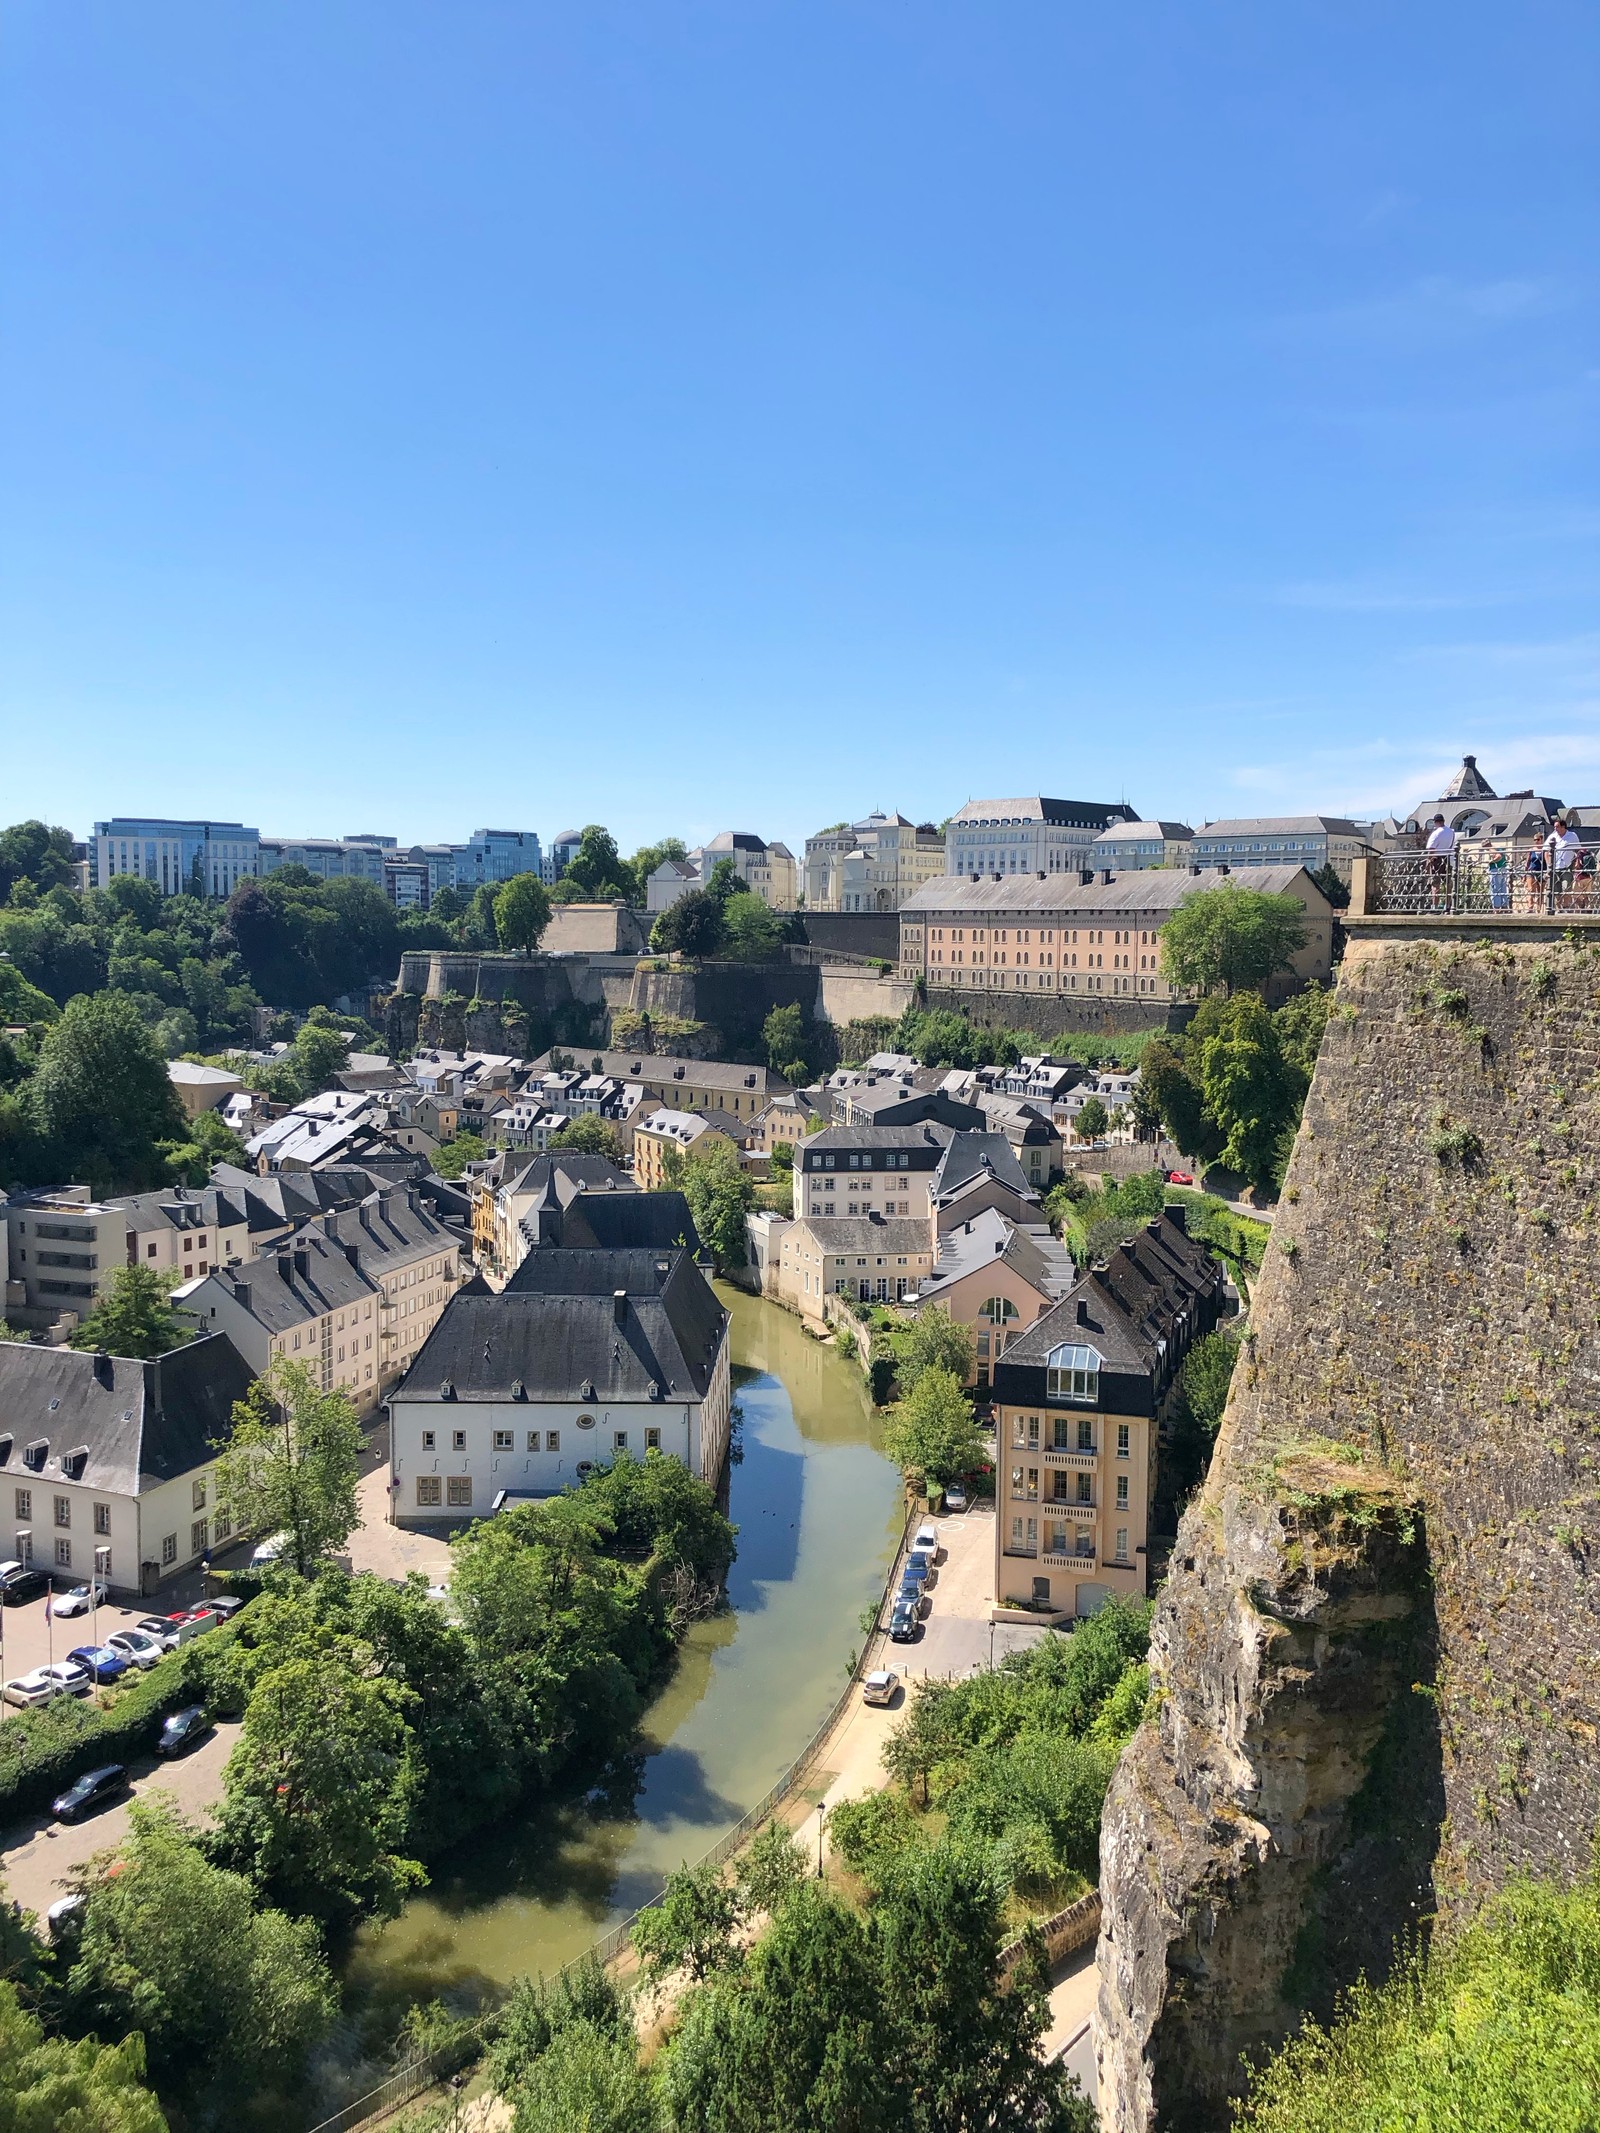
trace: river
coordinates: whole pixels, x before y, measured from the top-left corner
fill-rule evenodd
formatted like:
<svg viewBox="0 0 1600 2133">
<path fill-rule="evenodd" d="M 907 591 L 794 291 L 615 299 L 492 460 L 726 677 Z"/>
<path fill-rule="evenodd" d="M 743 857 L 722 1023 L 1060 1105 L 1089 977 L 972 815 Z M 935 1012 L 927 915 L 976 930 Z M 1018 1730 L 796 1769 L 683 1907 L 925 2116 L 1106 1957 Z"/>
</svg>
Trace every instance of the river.
<svg viewBox="0 0 1600 2133">
<path fill-rule="evenodd" d="M 857 1369 L 808 1337 L 789 1313 L 730 1288 L 719 1289 L 731 1315 L 736 1398 L 742 1413 L 743 1457 L 730 1474 L 730 1515 L 740 1530 L 726 1613 L 691 1630 L 672 1679 L 645 1716 L 636 1791 L 613 1811 L 589 1798 L 533 1801 L 525 1819 L 476 1834 L 460 1855 L 435 1861 L 430 1886 L 394 1922 L 362 1932 L 351 1954 L 346 1985 L 355 2004 L 485 1996 L 521 1973 L 548 1972 L 574 1957 L 656 1891 L 665 1873 L 705 1852 L 762 1797 L 811 1736 L 844 1685 L 847 1662 L 861 1643 L 859 1616 L 881 1588 L 899 1530 L 900 1477 L 880 1451 L 880 1432 Z"/>
</svg>

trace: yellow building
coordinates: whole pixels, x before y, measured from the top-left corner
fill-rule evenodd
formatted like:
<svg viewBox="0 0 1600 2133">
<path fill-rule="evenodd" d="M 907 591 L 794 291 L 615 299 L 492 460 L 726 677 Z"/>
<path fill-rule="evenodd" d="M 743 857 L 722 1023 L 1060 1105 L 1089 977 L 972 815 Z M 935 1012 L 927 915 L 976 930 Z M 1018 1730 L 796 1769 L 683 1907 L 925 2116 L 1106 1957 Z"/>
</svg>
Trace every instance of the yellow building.
<svg viewBox="0 0 1600 2133">
<path fill-rule="evenodd" d="M 992 1373 L 996 1437 L 996 1599 L 1066 1616 L 1093 1613 L 1109 1595 L 1131 1597 L 1146 1592 L 1149 1506 L 1154 1490 L 1159 1428 L 1190 1345 L 1214 1327 L 1222 1305 L 1222 1270 L 1186 1232 L 1180 1210 L 1168 1209 L 1081 1278 L 1060 1302 L 1008 1342 Z"/>
</svg>

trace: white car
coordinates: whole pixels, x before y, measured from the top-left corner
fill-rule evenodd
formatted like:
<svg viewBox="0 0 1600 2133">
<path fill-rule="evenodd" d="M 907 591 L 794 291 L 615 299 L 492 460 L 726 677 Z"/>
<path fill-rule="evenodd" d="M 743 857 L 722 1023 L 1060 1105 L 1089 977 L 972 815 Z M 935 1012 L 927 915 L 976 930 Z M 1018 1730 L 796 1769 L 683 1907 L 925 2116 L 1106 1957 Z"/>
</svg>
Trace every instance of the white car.
<svg viewBox="0 0 1600 2133">
<path fill-rule="evenodd" d="M 106 1640 L 110 1648 L 142 1670 L 147 1670 L 156 1665 L 165 1656 L 166 1646 L 144 1631 L 136 1629 L 117 1631 Z"/>
<path fill-rule="evenodd" d="M 77 1694 L 87 1693 L 92 1684 L 89 1669 L 72 1662 L 59 1662 L 52 1665 L 37 1668 L 6 1683 L 3 1692 L 4 1700 L 25 1707 L 43 1704 L 64 1693 Z"/>
<path fill-rule="evenodd" d="M 52 1602 L 52 1613 L 57 1618 L 71 1618 L 91 1613 L 95 1599 L 87 1584 L 74 1587 L 65 1593 L 54 1596 Z"/>
<path fill-rule="evenodd" d="M 877 1669 L 868 1672 L 863 1678 L 862 1691 L 863 1702 L 868 1705 L 886 1706 L 892 1703 L 899 1684 L 899 1677 L 893 1670 Z"/>
<path fill-rule="evenodd" d="M 924 1521 L 918 1528 L 912 1543 L 913 1550 L 927 1551 L 932 1561 L 937 1562 L 939 1551 L 939 1537 L 936 1525 L 930 1521 Z"/>
<path fill-rule="evenodd" d="M 177 1624 L 166 1617 L 152 1616 L 140 1620 L 135 1626 L 138 1632 L 148 1637 L 165 1651 L 175 1649 L 179 1641 Z"/>
<path fill-rule="evenodd" d="M 292 1537 L 288 1532 L 278 1532 L 259 1543 L 252 1552 L 251 1567 L 256 1568 L 270 1567 L 275 1564 L 289 1551 Z"/>
</svg>

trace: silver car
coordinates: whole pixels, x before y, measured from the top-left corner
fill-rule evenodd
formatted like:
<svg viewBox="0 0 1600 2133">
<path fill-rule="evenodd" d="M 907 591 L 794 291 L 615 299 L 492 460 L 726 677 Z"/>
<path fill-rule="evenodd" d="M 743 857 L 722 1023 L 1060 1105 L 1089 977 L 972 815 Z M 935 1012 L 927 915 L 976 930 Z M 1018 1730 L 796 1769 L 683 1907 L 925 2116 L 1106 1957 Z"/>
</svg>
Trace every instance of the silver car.
<svg viewBox="0 0 1600 2133">
<path fill-rule="evenodd" d="M 166 1646 L 151 1635 L 139 1629 L 129 1629 L 116 1632 L 105 1640 L 113 1651 L 142 1670 L 147 1670 L 159 1663 L 166 1653 Z"/>
</svg>

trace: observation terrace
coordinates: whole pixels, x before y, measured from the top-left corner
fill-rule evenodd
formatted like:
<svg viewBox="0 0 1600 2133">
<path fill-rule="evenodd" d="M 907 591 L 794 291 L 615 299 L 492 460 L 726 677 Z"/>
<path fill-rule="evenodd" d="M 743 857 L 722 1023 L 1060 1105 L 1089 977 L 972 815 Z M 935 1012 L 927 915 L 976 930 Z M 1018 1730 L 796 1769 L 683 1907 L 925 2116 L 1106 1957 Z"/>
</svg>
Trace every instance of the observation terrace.
<svg viewBox="0 0 1600 2133">
<path fill-rule="evenodd" d="M 1473 938 L 1546 939 L 1569 930 L 1600 934 L 1600 848 L 1582 846 L 1569 866 L 1553 868 L 1541 846 L 1507 844 L 1498 849 L 1460 845 L 1448 855 L 1405 852 L 1359 856 L 1352 864 L 1351 901 L 1339 919 L 1349 937 L 1362 940 L 1405 939 L 1451 935 Z"/>
</svg>

